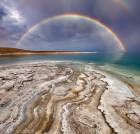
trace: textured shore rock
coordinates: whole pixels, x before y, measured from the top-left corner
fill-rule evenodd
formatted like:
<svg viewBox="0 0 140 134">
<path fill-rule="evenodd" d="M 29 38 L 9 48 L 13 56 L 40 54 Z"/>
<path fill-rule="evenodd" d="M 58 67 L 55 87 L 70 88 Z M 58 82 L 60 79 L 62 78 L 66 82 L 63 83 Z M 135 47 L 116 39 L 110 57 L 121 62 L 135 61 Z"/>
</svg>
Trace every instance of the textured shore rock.
<svg viewBox="0 0 140 134">
<path fill-rule="evenodd" d="M 46 63 L 41 63 L 23 64 L 4 66 L 0 66 L 0 134 L 46 134 L 92 134 L 96 133 L 101 134 L 112 134 L 116 133 L 121 134 L 140 134 L 140 97 L 135 95 L 134 90 L 125 83 L 111 75 L 99 70 L 93 68 L 92 65 L 65 63 L 54 63 L 50 62 Z"/>
</svg>

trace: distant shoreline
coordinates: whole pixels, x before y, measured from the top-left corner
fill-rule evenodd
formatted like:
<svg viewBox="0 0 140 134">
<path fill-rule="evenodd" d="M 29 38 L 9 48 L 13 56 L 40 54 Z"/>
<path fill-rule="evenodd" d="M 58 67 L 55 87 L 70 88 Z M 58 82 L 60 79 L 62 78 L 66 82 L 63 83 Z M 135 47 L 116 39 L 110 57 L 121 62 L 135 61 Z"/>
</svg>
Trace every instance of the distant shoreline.
<svg viewBox="0 0 140 134">
<path fill-rule="evenodd" d="M 45 52 L 39 53 L 35 52 L 31 53 L 26 52 L 28 53 L 24 52 L 26 53 L 10 53 L 0 54 L 0 56 L 14 55 L 37 55 L 35 54 L 42 55 L 58 55 L 61 54 L 59 55 L 63 54 L 61 55 L 70 54 L 96 54 L 96 52 Z"/>
<path fill-rule="evenodd" d="M 21 49 L 13 48 L 0 48 L 0 56 L 16 55 L 37 55 L 35 54 L 44 55 L 49 55 L 53 54 L 51 55 L 64 54 L 89 54 L 93 53 L 94 54 L 98 52 L 88 52 L 74 51 L 34 51 Z"/>
</svg>

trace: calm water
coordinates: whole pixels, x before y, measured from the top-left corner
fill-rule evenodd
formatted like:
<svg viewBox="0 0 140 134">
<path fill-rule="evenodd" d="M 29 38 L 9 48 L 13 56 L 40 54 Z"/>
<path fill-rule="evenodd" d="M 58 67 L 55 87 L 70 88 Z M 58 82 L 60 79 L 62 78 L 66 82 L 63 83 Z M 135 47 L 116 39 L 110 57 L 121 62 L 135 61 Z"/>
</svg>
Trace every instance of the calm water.
<svg viewBox="0 0 140 134">
<path fill-rule="evenodd" d="M 78 54 L 76 55 L 34 55 L 18 56 L 0 56 L 0 64 L 11 64 L 20 62 L 25 61 L 30 61 L 47 60 L 67 60 L 80 61 L 89 62 L 93 62 L 101 64 L 109 63 L 123 66 L 128 68 L 132 68 L 135 69 L 140 70 L 140 56 L 138 55 L 134 55 L 132 56 L 128 55 L 124 55 L 121 60 L 120 60 L 116 62 L 112 62 L 111 60 L 107 60 L 111 58 L 109 57 L 105 57 L 104 59 L 102 55 L 88 54 Z"/>
</svg>

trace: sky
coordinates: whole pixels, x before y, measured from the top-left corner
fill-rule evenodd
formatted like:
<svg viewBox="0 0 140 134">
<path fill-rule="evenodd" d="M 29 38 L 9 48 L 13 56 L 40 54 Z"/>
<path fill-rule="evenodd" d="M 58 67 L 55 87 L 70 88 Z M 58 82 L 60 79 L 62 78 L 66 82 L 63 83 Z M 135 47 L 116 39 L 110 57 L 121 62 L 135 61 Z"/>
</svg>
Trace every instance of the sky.
<svg viewBox="0 0 140 134">
<path fill-rule="evenodd" d="M 116 34 L 121 40 L 129 53 L 140 53 L 140 14 L 139 16 L 140 10 L 140 0 L 0 0 L 0 47 L 16 47 L 16 44 L 18 41 L 27 30 L 34 25 L 40 22 L 40 21 L 53 16 L 71 13 L 84 15 L 90 17 L 94 18 L 98 20 L 107 26 L 115 32 Z"/>
</svg>

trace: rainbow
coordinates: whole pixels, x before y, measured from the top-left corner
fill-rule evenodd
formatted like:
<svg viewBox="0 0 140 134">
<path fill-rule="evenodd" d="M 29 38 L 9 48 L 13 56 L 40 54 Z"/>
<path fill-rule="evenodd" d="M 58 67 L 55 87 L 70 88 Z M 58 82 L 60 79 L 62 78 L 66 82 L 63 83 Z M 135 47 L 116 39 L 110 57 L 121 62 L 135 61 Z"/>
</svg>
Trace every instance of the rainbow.
<svg viewBox="0 0 140 134">
<path fill-rule="evenodd" d="M 129 3 L 128 2 L 130 1 L 126 0 L 114 0 L 115 4 L 116 4 L 126 11 L 129 11 Z"/>
<path fill-rule="evenodd" d="M 42 24 L 47 23 L 53 20 L 55 20 L 59 18 L 67 18 L 65 17 L 79 18 L 87 20 L 95 23 L 105 29 L 110 33 L 111 33 L 111 34 L 118 43 L 118 44 L 123 52 L 127 51 L 126 50 L 125 47 L 122 42 L 121 39 L 119 39 L 115 33 L 108 27 L 102 23 L 95 19 L 91 18 L 87 16 L 76 14 L 64 14 L 62 15 L 54 16 L 41 21 L 33 26 L 27 30 L 19 40 L 17 44 L 18 46 L 28 35 L 29 34 L 35 29 Z"/>
</svg>

